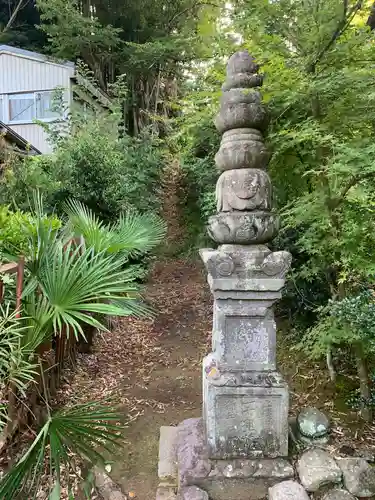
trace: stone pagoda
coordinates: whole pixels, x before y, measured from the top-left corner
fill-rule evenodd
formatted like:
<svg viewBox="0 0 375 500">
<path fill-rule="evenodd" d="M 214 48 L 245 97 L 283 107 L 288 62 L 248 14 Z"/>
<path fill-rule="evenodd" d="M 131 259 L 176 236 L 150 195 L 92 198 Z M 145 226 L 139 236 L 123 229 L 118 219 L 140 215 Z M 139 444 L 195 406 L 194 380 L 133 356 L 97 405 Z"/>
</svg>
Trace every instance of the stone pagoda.
<svg viewBox="0 0 375 500">
<path fill-rule="evenodd" d="M 273 252 L 265 245 L 276 236 L 279 228 L 279 218 L 272 210 L 272 184 L 266 171 L 270 156 L 262 138 L 268 124 L 268 117 L 258 89 L 262 83 L 262 76 L 258 74 L 258 66 L 247 52 L 237 52 L 229 59 L 219 113 L 215 121 L 217 129 L 222 135 L 221 145 L 216 157 L 216 164 L 221 174 L 217 183 L 216 192 L 218 213 L 209 219 L 208 229 L 210 236 L 218 245 L 217 249 L 202 249 L 200 254 L 208 273 L 208 280 L 214 300 L 212 343 L 212 351 L 203 361 L 203 419 L 189 419 L 176 428 L 176 459 L 178 470 L 179 499 L 206 499 L 219 500 L 241 500 L 265 498 L 269 486 L 293 476 L 293 467 L 283 458 L 288 456 L 288 413 L 289 401 L 288 386 L 276 368 L 276 328 L 273 305 L 280 298 L 286 275 L 291 263 L 291 256 L 287 251 Z"/>
</svg>

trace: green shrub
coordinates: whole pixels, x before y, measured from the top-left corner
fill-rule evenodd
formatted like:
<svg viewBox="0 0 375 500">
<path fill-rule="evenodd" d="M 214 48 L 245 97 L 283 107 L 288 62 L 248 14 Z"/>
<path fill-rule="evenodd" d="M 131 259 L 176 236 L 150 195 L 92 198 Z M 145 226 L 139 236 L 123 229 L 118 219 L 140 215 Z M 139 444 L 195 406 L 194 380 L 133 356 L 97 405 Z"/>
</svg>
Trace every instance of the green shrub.
<svg viewBox="0 0 375 500">
<path fill-rule="evenodd" d="M 9 254 L 14 256 L 27 254 L 29 247 L 28 245 L 29 237 L 35 233 L 35 216 L 30 213 L 26 213 L 19 210 L 15 211 L 10 210 L 9 206 L 4 205 L 0 205 L 0 262 L 5 255 Z M 42 221 L 46 226 L 51 226 L 53 230 L 61 227 L 61 221 L 55 216 L 43 216 Z"/>
<path fill-rule="evenodd" d="M 83 117 L 78 115 L 71 117 L 71 134 L 57 135 L 56 130 L 50 129 L 50 137 L 55 147 L 54 154 L 15 161 L 7 168 L 0 185 L 0 202 L 5 203 L 15 202 L 18 207 L 27 210 L 30 204 L 29 199 L 33 190 L 37 189 L 43 192 L 47 210 L 53 208 L 61 214 L 64 201 L 72 197 L 84 203 L 104 220 L 109 221 L 115 220 L 123 210 L 133 207 L 142 212 L 159 211 L 159 182 L 163 159 L 158 145 L 146 130 L 137 138 L 119 134 L 119 122 L 116 113 L 110 116 L 103 115 Z"/>
</svg>

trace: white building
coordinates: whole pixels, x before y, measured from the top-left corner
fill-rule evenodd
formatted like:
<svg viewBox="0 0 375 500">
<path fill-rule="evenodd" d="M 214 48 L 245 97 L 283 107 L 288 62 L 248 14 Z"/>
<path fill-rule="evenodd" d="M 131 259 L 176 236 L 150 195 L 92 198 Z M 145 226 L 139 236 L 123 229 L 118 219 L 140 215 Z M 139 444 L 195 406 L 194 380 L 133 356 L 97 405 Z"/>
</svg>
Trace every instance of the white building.
<svg viewBox="0 0 375 500">
<path fill-rule="evenodd" d="M 79 78 L 79 93 L 74 62 L 58 62 L 41 54 L 5 45 L 0 45 L 0 122 L 2 122 L 42 153 L 49 153 L 53 150 L 48 140 L 48 135 L 42 126 L 35 121 L 50 122 L 61 118 L 61 113 L 57 112 L 54 101 L 58 95 L 63 96 L 64 103 L 62 107 L 68 112 L 73 102 L 73 96 L 78 95 L 80 101 L 87 102 L 91 105 L 108 107 L 110 103 L 107 97 L 86 80 Z M 85 92 L 81 92 L 84 86 Z"/>
</svg>

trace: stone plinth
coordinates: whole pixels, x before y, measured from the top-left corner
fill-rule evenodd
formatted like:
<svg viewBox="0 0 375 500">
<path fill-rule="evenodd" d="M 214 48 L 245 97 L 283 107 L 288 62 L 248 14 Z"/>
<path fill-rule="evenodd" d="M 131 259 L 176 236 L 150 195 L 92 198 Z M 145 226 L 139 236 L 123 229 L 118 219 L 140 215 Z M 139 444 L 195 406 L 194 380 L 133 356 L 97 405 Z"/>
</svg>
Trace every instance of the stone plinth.
<svg viewBox="0 0 375 500">
<path fill-rule="evenodd" d="M 260 457 L 283 457 L 288 455 L 288 386 L 276 370 L 276 327 L 272 306 L 280 296 L 286 272 L 290 264 L 290 255 L 285 252 L 272 252 L 265 246 L 222 245 L 218 250 L 205 249 L 200 252 L 208 273 L 208 279 L 214 298 L 214 307 L 212 341 L 212 353 L 205 358 L 203 364 L 203 415 L 210 458 L 220 459 Z"/>
<path fill-rule="evenodd" d="M 288 453 L 288 414 L 289 402 L 288 389 L 285 383 L 275 386 L 271 384 L 267 386 L 247 385 L 221 387 L 213 384 L 205 378 L 204 389 L 204 398 L 205 402 L 203 416 L 205 421 L 210 457 L 221 459 L 229 458 L 264 457 L 286 457 Z"/>
<path fill-rule="evenodd" d="M 209 458 L 209 451 L 204 430 L 204 424 L 202 419 L 191 419 L 180 424 L 177 446 L 178 478 L 180 489 L 194 485 L 207 492 L 210 500 L 260 500 L 266 497 L 268 488 L 281 481 L 294 477 L 294 469 L 288 461 L 280 458 L 274 459 L 250 459 L 228 460 L 214 460 Z"/>
</svg>

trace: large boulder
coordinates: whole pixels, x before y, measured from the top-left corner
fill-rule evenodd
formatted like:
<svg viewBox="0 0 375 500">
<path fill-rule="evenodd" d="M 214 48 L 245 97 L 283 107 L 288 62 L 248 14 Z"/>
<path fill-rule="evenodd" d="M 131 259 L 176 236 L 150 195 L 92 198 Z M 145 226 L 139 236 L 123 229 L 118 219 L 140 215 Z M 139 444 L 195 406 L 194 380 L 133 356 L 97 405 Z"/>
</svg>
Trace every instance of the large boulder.
<svg viewBox="0 0 375 500">
<path fill-rule="evenodd" d="M 309 407 L 303 409 L 299 414 L 297 418 L 297 423 L 299 432 L 304 436 L 315 439 L 316 438 L 320 438 L 328 434 L 330 428 L 330 424 L 329 420 L 325 414 L 316 408 Z"/>
<path fill-rule="evenodd" d="M 321 449 L 312 449 L 305 452 L 298 461 L 297 468 L 300 480 L 305 489 L 310 492 L 316 492 L 323 486 L 340 483 L 342 475 L 341 469 L 336 462 L 328 453 Z"/>
<path fill-rule="evenodd" d="M 309 500 L 309 496 L 303 487 L 297 482 L 292 480 L 288 480 L 277 484 L 269 489 L 269 500 Z"/>
<path fill-rule="evenodd" d="M 369 498 L 375 495 L 375 468 L 371 467 L 366 460 L 359 458 L 343 458 L 337 460 L 343 474 L 344 485 L 351 494 L 360 498 Z"/>
<path fill-rule="evenodd" d="M 199 488 L 195 486 L 190 486 L 192 487 L 187 487 L 182 489 L 177 497 L 177 500 L 209 500 L 208 494 L 206 492 Z"/>
<path fill-rule="evenodd" d="M 356 500 L 354 496 L 350 494 L 347 490 L 341 489 L 333 489 L 335 490 L 331 490 L 328 492 L 323 496 L 322 500 Z"/>
</svg>

